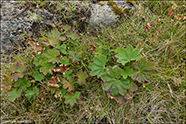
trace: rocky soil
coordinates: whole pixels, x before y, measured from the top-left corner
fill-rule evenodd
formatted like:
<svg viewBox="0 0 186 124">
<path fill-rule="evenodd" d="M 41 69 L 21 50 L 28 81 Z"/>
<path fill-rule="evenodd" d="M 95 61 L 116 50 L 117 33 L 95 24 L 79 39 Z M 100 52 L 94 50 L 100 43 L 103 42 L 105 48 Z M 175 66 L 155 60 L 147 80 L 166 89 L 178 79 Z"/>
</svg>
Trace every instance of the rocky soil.
<svg viewBox="0 0 186 124">
<path fill-rule="evenodd" d="M 62 2 L 58 3 L 54 1 L 50 2 L 47 2 L 43 5 L 41 7 L 34 3 L 22 1 L 21 0 L 22 4 L 16 1 L 4 0 L 0 2 L 1 13 L 0 17 L 1 23 L 1 39 L 0 43 L 1 47 L 1 55 L 11 55 L 12 52 L 16 50 L 24 49 L 25 45 L 20 39 L 20 35 L 26 33 L 30 32 L 34 38 L 40 37 L 40 31 L 50 30 L 51 24 L 60 25 L 64 25 L 68 23 L 70 25 L 77 25 L 79 32 L 83 32 L 88 29 L 98 26 L 106 25 L 110 25 L 113 23 L 117 22 L 119 16 L 112 12 L 112 8 L 107 5 L 103 6 L 99 5 L 95 1 L 89 0 L 85 2 L 78 1 L 74 2 L 70 1 Z M 121 4 L 117 4 L 122 8 L 127 8 L 132 7 L 124 3 L 125 1 Z M 2 56 L 1 60 L 6 60 L 6 56 Z M 73 11 L 70 14 L 69 11 Z M 108 4 L 104 1 L 103 3 Z"/>
<path fill-rule="evenodd" d="M 35 35 L 33 36 L 38 36 L 40 31 L 43 29 L 49 28 L 51 23 L 52 24 L 56 23 L 61 26 L 65 22 L 63 17 L 61 14 L 60 16 L 54 12 L 50 12 L 46 9 L 42 8 L 38 8 L 33 4 L 28 3 L 28 2 L 22 5 L 15 1 L 7 1 L 4 0 L 0 2 L 1 12 L 1 38 L 0 45 L 2 46 L 1 53 L 2 54 L 11 54 L 11 52 L 17 49 L 24 47 L 24 45 L 20 40 L 19 35 L 30 31 Z M 51 7 L 55 6 L 55 2 L 48 3 L 48 6 L 52 6 Z M 62 8 L 61 11 L 66 14 L 67 10 L 67 8 Z M 72 20 L 68 19 L 67 18 L 68 22 L 73 23 Z M 77 18 L 82 18 L 82 15 L 81 15 Z M 41 18 L 42 20 L 37 21 L 39 20 L 36 19 Z M 81 13 L 85 15 L 83 15 L 84 17 L 87 14 Z M 75 6 L 78 7 L 80 10 L 80 6 Z M 84 11 L 86 10 L 81 10 Z"/>
</svg>

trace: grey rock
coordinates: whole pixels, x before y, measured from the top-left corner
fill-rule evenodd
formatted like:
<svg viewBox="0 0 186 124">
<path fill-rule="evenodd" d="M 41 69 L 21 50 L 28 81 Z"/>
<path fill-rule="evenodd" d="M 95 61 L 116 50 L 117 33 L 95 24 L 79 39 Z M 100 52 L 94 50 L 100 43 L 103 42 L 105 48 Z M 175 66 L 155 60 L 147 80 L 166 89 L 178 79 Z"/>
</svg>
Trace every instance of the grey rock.
<svg viewBox="0 0 186 124">
<path fill-rule="evenodd" d="M 107 26 L 112 25 L 118 21 L 121 16 L 121 15 L 115 13 L 113 10 L 112 6 L 107 5 L 108 1 L 101 1 L 99 2 L 105 4 L 103 5 L 99 5 L 98 3 L 92 4 L 91 5 L 91 16 L 89 22 L 89 29 L 99 28 Z M 132 6 L 126 3 L 126 0 L 120 1 L 115 0 L 114 2 L 117 3 L 113 6 L 116 6 L 122 9 L 123 10 L 129 8 L 133 9 L 132 8 Z"/>
<path fill-rule="evenodd" d="M 15 49 L 17 49 L 17 47 L 23 47 L 23 45 L 20 40 L 18 35 L 25 32 L 25 28 L 32 24 L 29 23 L 23 24 L 23 20 L 21 20 L 21 15 L 20 15 L 14 19 L 12 19 L 14 16 L 18 14 L 21 10 L 14 8 L 14 6 L 18 3 L 15 1 L 10 1 L 12 2 L 7 1 L 3 1 L 2 3 L 1 1 L 1 7 L 2 5 L 1 12 L 1 31 L 0 29 L 1 35 L 1 39 L 0 43 L 2 47 L 1 52 L 1 54 L 9 54 Z"/>
<path fill-rule="evenodd" d="M 33 25 L 34 19 L 31 19 L 31 15 L 29 11 L 24 11 L 24 8 L 16 8 L 17 2 L 18 1 L 2 1 L 4 2 L 0 2 L 1 4 L 1 29 L 0 31 L 1 35 L 0 44 L 2 49 L 1 50 L 1 54 L 9 55 L 13 51 L 24 47 L 24 45 L 21 41 L 19 37 L 22 34 L 29 31 L 30 27 Z M 31 13 L 35 13 L 37 14 L 43 18 L 48 18 L 48 21 L 52 15 L 51 13 L 45 10 L 37 9 L 33 9 L 35 10 Z M 52 21 L 48 22 L 49 23 L 53 22 Z"/>
</svg>

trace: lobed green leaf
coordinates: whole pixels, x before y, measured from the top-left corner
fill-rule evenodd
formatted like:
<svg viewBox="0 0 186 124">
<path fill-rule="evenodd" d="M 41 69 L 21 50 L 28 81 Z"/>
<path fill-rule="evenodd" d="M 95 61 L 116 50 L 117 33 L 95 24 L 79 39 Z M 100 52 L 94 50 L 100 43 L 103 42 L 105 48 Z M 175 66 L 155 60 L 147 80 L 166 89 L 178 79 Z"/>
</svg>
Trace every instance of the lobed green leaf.
<svg viewBox="0 0 186 124">
<path fill-rule="evenodd" d="M 35 99 L 35 96 L 39 94 L 39 89 L 36 87 L 34 87 L 33 90 L 27 90 L 25 96 L 29 98 L 29 99 L 33 96 Z"/>
<path fill-rule="evenodd" d="M 129 46 L 125 49 L 120 49 L 120 52 L 115 56 L 119 59 L 116 61 L 124 65 L 129 62 L 136 60 L 142 57 L 142 56 L 139 51 L 140 50 L 134 49 L 133 48 L 131 45 Z"/>
<path fill-rule="evenodd" d="M 15 99 L 21 95 L 22 90 L 20 88 L 18 91 L 15 89 L 10 92 L 8 92 L 8 96 L 7 99 L 13 102 Z"/>
<path fill-rule="evenodd" d="M 57 56 L 59 55 L 59 52 L 55 49 L 48 49 L 47 51 L 49 52 L 45 53 L 45 55 L 48 59 L 48 62 L 52 62 L 54 64 L 57 62 L 59 62 L 59 60 Z"/>
<path fill-rule="evenodd" d="M 92 62 L 89 66 L 92 71 L 91 74 L 91 76 L 96 76 L 96 74 L 98 78 L 99 77 L 104 73 L 105 73 L 106 69 L 105 71 L 105 67 L 107 60 L 106 56 L 101 55 L 98 57 L 94 57 L 93 60 L 93 64 Z"/>
<path fill-rule="evenodd" d="M 122 75 L 124 79 L 127 79 L 128 76 L 131 77 L 131 73 L 133 72 L 133 68 L 132 70 L 129 66 L 125 66 L 124 69 L 126 70 L 122 70 Z"/>
<path fill-rule="evenodd" d="M 152 70 L 154 66 L 154 63 L 148 62 L 147 62 L 145 57 L 144 57 L 138 61 L 139 62 L 134 65 L 136 69 L 132 74 L 133 81 L 134 80 L 135 80 L 141 83 L 147 81 L 149 81 L 149 76 L 151 72 L 152 74 Z"/>
<path fill-rule="evenodd" d="M 78 99 L 80 98 L 80 92 L 76 92 L 74 95 L 70 94 L 71 95 L 68 94 L 64 95 L 65 99 L 65 103 L 69 103 L 72 107 L 75 103 L 78 103 Z"/>
<path fill-rule="evenodd" d="M 23 89 L 25 91 L 27 88 L 28 87 L 32 86 L 30 85 L 32 84 L 28 81 L 27 81 L 26 77 L 22 77 L 24 78 L 18 78 L 17 82 L 14 84 L 14 87 Z"/>
<path fill-rule="evenodd" d="M 36 81 L 40 81 L 44 79 L 45 77 L 45 75 L 40 73 L 37 71 L 35 71 L 33 76 Z"/>
<path fill-rule="evenodd" d="M 105 81 L 103 85 L 103 89 L 107 91 L 108 92 L 110 92 L 112 96 L 115 96 L 119 94 L 124 95 L 126 94 L 127 90 L 129 87 L 129 80 L 124 79 L 120 79 L 122 71 L 121 67 L 120 69 L 117 65 L 113 67 L 108 67 L 107 72 L 101 75 L 102 80 L 104 80 Z"/>
</svg>

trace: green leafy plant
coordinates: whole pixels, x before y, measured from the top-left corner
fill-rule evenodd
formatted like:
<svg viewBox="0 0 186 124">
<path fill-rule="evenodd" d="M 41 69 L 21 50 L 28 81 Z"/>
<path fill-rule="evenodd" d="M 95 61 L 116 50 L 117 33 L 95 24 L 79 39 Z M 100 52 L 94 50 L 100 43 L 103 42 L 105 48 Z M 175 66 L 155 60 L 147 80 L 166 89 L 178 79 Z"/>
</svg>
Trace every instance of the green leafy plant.
<svg viewBox="0 0 186 124">
<path fill-rule="evenodd" d="M 13 101 L 21 95 L 22 90 L 20 88 L 18 91 L 15 89 L 14 89 L 10 92 L 8 92 L 8 98 L 7 99 L 11 101 Z"/>
<path fill-rule="evenodd" d="M 65 36 L 62 37 L 60 32 L 59 32 L 57 28 L 54 29 L 50 32 L 48 34 L 48 40 L 51 46 L 55 46 L 56 45 L 60 43 L 58 42 L 65 40 Z"/>
<path fill-rule="evenodd" d="M 63 26 L 61 30 L 56 29 L 58 28 L 53 29 L 50 33 L 49 32 L 47 37 L 43 36 L 43 40 L 47 40 L 48 41 L 43 41 L 43 45 L 45 46 L 45 50 L 42 54 L 38 55 L 34 58 L 34 63 L 36 67 L 36 71 L 34 72 L 34 76 L 35 80 L 40 81 L 46 77 L 50 78 L 47 84 L 48 88 L 49 86 L 52 94 L 56 94 L 55 96 L 62 96 L 67 99 L 65 103 L 70 103 L 70 105 L 74 105 L 73 99 L 76 99 L 77 94 L 75 94 L 75 97 L 72 95 L 75 89 L 75 84 L 77 84 L 72 75 L 73 73 L 73 69 L 74 63 L 78 62 L 80 57 L 82 57 L 77 53 L 82 52 L 78 48 L 79 45 L 74 41 L 78 38 L 78 32 L 74 30 L 70 27 L 70 26 L 67 25 Z M 29 94 L 33 94 L 34 92 L 29 91 Z M 80 77 L 80 74 L 77 76 Z"/>
<path fill-rule="evenodd" d="M 116 65 L 113 67 L 109 67 L 107 68 L 107 72 L 101 75 L 101 79 L 106 81 L 104 82 L 103 86 L 103 89 L 106 91 L 110 92 L 112 96 L 113 95 L 114 96 L 118 94 L 125 95 L 127 91 L 128 88 L 129 90 L 129 80 L 123 79 L 121 79 L 121 77 L 122 69 L 120 68 Z"/>
<path fill-rule="evenodd" d="M 132 74 L 133 81 L 134 80 L 135 80 L 139 82 L 144 82 L 149 80 L 150 78 L 149 79 L 149 74 L 150 74 L 153 68 L 151 68 L 155 65 L 153 64 L 155 63 L 147 62 L 145 57 L 144 57 L 142 58 L 141 58 L 139 62 L 134 64 L 135 70 Z"/>
<path fill-rule="evenodd" d="M 61 96 L 66 99 L 65 103 L 69 103 L 73 106 L 78 100 L 81 92 L 75 92 L 75 87 L 77 84 L 81 85 L 85 84 L 86 77 L 82 77 L 87 73 L 80 71 L 77 73 L 77 79 L 74 78 L 73 73 L 74 63 L 78 68 L 78 62 L 80 58 L 81 49 L 79 49 L 79 45 L 74 41 L 78 38 L 79 33 L 66 24 L 59 31 L 56 27 L 48 33 L 46 37 L 42 34 L 41 42 L 43 39 L 43 42 L 38 45 L 38 43 L 33 43 L 32 46 L 38 53 L 33 59 L 33 67 L 34 71 L 28 75 L 29 74 L 25 74 L 26 67 L 23 62 L 21 63 L 16 63 L 13 67 L 13 72 L 10 74 L 4 75 L 5 80 L 4 78 L 3 82 L 14 84 L 11 88 L 9 93 L 8 99 L 13 101 L 21 95 L 24 94 L 30 101 L 31 97 L 34 100 L 40 91 L 37 87 L 35 82 L 42 82 L 48 80 L 47 86 L 51 88 L 50 93 L 57 96 Z M 39 49 L 36 47 L 42 47 L 43 51 L 37 51 Z M 55 95 L 57 94 L 62 94 L 60 95 Z M 79 68 L 81 70 L 80 65 Z M 29 72 L 29 70 L 26 71 Z"/>
<path fill-rule="evenodd" d="M 36 81 L 40 81 L 44 79 L 45 77 L 45 75 L 41 73 L 40 73 L 37 71 L 35 71 L 33 76 Z"/>
<path fill-rule="evenodd" d="M 14 66 L 13 64 L 12 72 L 6 76 L 4 74 L 4 80 L 2 82 L 3 84 L 7 83 L 11 85 L 12 86 L 7 89 L 9 90 L 13 90 L 9 92 L 8 91 L 8 95 L 7 99 L 11 101 L 13 101 L 20 96 L 21 96 L 21 93 L 25 92 L 24 93 L 28 91 L 28 90 L 30 86 L 31 88 L 32 84 L 28 79 L 27 75 L 25 75 L 26 67 L 24 64 L 24 62 L 17 62 Z M 35 88 L 37 88 L 34 85 L 32 86 Z"/>
<path fill-rule="evenodd" d="M 22 92 L 26 93 L 25 96 L 30 99 L 31 97 L 35 97 L 36 93 L 38 96 L 39 91 L 38 91 L 39 89 L 35 86 L 33 87 L 33 91 L 29 90 L 30 85 L 31 87 L 31 82 L 27 80 L 28 79 L 24 76 L 23 78 L 18 78 L 18 80 L 14 82 L 14 87 L 12 87 L 13 90 L 9 92 L 8 93 L 8 98 L 6 99 L 10 99 L 8 100 L 13 101 L 21 95 L 21 93 L 24 93 Z"/>
<path fill-rule="evenodd" d="M 67 94 L 63 97 L 65 97 L 65 103 L 69 103 L 72 107 L 76 102 L 78 105 L 79 101 L 79 98 L 82 98 L 80 96 L 80 92 L 76 92 L 75 94 Z"/>
<path fill-rule="evenodd" d="M 86 84 L 86 79 L 88 76 L 86 72 L 82 70 L 82 66 L 81 66 L 83 53 L 82 49 L 76 41 L 79 33 L 71 28 L 70 26 L 66 25 L 61 28 L 61 30 L 54 28 L 47 36 L 43 36 L 41 45 L 34 46 L 36 50 L 38 46 L 43 47 L 43 51 L 38 51 L 40 53 L 34 57 L 33 61 L 34 67 L 34 72 L 29 75 L 24 76 L 25 66 L 21 63 L 16 63 L 14 69 L 15 71 L 10 75 L 15 84 L 13 88 L 17 90 L 12 90 L 9 95 L 9 99 L 15 100 L 19 96 L 21 91 L 28 99 L 35 98 L 39 94 L 39 90 L 34 83 L 28 81 L 34 79 L 36 83 L 48 80 L 46 85 L 50 88 L 50 92 L 56 96 L 54 97 L 62 97 L 66 99 L 64 103 L 69 103 L 72 107 L 78 100 L 81 92 L 76 92 L 77 85 L 82 85 Z M 98 47 L 91 45 L 89 49 L 96 57 L 91 57 L 93 62 L 88 65 L 91 70 L 90 76 L 96 76 L 103 80 L 103 90 L 108 91 L 108 96 L 114 99 L 121 104 L 126 100 L 124 99 L 129 99 L 133 97 L 135 92 L 138 88 L 135 81 L 142 83 L 150 80 L 149 75 L 152 71 L 152 69 L 154 64 L 146 61 L 146 59 L 141 55 L 139 50 L 135 49 L 130 45 L 125 49 L 119 47 L 115 50 L 111 49 L 112 45 L 110 45 L 104 42 L 104 46 L 100 41 Z M 14 98 L 12 93 L 17 93 Z M 28 76 L 31 77 L 33 78 L 29 80 Z M 116 54 L 110 53 L 112 52 Z"/>
<path fill-rule="evenodd" d="M 100 77 L 104 72 L 105 74 L 105 67 L 107 60 L 106 56 L 101 55 L 97 57 L 94 57 L 93 59 L 93 63 L 89 64 L 91 65 L 89 66 L 92 71 L 90 74 L 92 75 L 90 76 L 94 76 L 97 75 L 97 77 Z"/>
<path fill-rule="evenodd" d="M 105 67 L 107 60 L 106 56 L 100 55 L 99 57 L 95 57 L 91 60 L 94 62 L 90 64 L 91 74 L 91 76 L 95 76 L 100 77 L 103 81 L 103 88 L 107 93 L 108 91 L 108 96 L 115 100 L 120 104 L 121 104 L 126 100 L 124 99 L 129 99 L 133 97 L 135 95 L 133 94 L 138 88 L 138 87 L 134 82 L 136 81 L 141 83 L 141 82 L 145 83 L 145 81 L 149 81 L 146 79 L 149 79 L 149 75 L 152 71 L 154 64 L 146 61 L 146 59 L 140 54 L 139 50 L 135 49 L 130 45 L 126 49 L 118 48 L 115 50 L 110 50 L 116 53 L 115 57 L 118 58 L 116 65 L 112 66 L 109 66 Z M 118 64 L 121 63 L 122 65 Z"/>
<path fill-rule="evenodd" d="M 28 81 L 27 81 L 26 77 L 22 77 L 24 78 L 18 78 L 18 79 L 14 85 L 14 87 L 22 89 L 24 92 L 27 88 L 28 87 L 32 86 L 30 85 L 32 84 Z"/>
<path fill-rule="evenodd" d="M 88 76 L 86 72 L 84 70 L 84 72 L 81 70 L 77 72 L 77 76 L 78 78 L 77 83 L 80 85 L 86 84 L 86 79 Z"/>
<path fill-rule="evenodd" d="M 29 100 L 32 96 L 33 97 L 35 98 L 38 94 L 39 96 L 39 89 L 36 87 L 34 87 L 33 90 L 27 90 L 25 96 L 29 98 Z"/>
<path fill-rule="evenodd" d="M 119 53 L 115 56 L 118 58 L 117 62 L 122 63 L 124 66 L 127 62 L 131 63 L 129 62 L 134 61 L 142 57 L 142 55 L 138 52 L 140 51 L 136 49 L 134 50 L 131 45 L 129 46 L 125 49 L 120 49 Z"/>
<path fill-rule="evenodd" d="M 2 121 L 18 121 L 27 119 L 37 123 L 72 123 L 80 121 L 82 123 L 130 123 L 134 122 L 153 123 L 185 123 L 185 59 L 186 61 L 184 45 L 185 4 L 179 1 L 147 2 L 143 2 L 138 6 L 128 0 L 126 2 L 134 6 L 137 11 L 133 11 L 130 15 L 130 19 L 124 18 L 120 20 L 124 23 L 119 23 L 115 26 L 106 28 L 106 30 L 97 31 L 91 36 L 92 32 L 85 30 L 84 24 L 86 24 L 84 15 L 91 15 L 84 6 L 86 0 L 78 5 L 79 11 L 77 8 L 77 3 L 72 1 L 67 2 L 61 1 L 50 2 L 44 1 L 41 2 L 37 0 L 35 3 L 26 1 L 19 2 L 17 7 L 32 11 L 33 7 L 46 10 L 55 15 L 62 15 L 54 19 L 55 24 L 50 24 L 44 21 L 40 23 L 38 14 L 33 16 L 34 23 L 31 27 L 35 25 L 47 26 L 47 30 L 56 27 L 56 31 L 52 30 L 46 33 L 41 31 L 42 37 L 38 39 L 35 35 L 39 36 L 37 30 L 40 27 L 34 27 L 35 31 L 24 33 L 20 38 L 25 45 L 24 49 L 19 48 L 16 52 L 12 52 L 10 56 L 6 56 L 2 54 L 1 75 L 1 96 L 2 100 L 1 105 L 1 113 L 7 116 L 2 116 Z M 104 73 L 99 76 L 95 75 L 91 78 L 90 73 L 94 70 L 87 65 L 94 62 L 93 57 L 106 56 L 106 62 L 103 66 Z M 120 50 L 126 50 L 129 44 L 140 48 L 141 54 L 148 57 L 143 57 L 133 60 L 127 57 L 126 51 L 122 53 Z M 109 91 L 102 91 L 104 87 L 99 86 L 111 85 L 118 87 L 123 87 L 121 80 L 128 80 L 128 88 L 123 88 L 125 95 L 120 94 L 120 89 L 110 87 Z M 60 26 L 65 23 L 71 25 L 75 24 L 76 28 L 82 32 L 78 40 L 73 39 L 71 27 L 67 25 Z M 154 70 L 155 74 L 151 74 L 153 68 L 148 66 L 149 60 L 155 60 L 158 65 Z M 52 65 L 53 67 L 48 69 L 43 67 L 46 65 L 41 62 L 45 59 L 47 65 Z M 64 81 L 73 87 L 73 90 L 69 90 L 69 87 L 63 87 Z M 74 94 L 78 91 L 83 96 L 82 100 Z M 50 50 L 57 51 L 57 55 L 50 54 Z M 115 100 L 121 104 L 125 102 L 121 107 L 116 104 Z M 105 97 L 105 93 L 113 100 L 109 100 Z M 8 63 L 3 63 L 4 59 L 8 59 Z M 63 104 L 68 104 L 75 107 L 70 107 Z M 78 14 L 83 13 L 83 18 Z M 115 3 L 110 0 L 109 4 Z M 101 78 L 107 78 L 108 75 L 110 77 L 104 80 Z M 115 93 L 118 93 L 115 95 L 110 92 Z M 23 5 L 19 6 L 20 2 Z M 120 54 L 120 57 L 115 57 Z M 147 111 L 151 112 L 148 115 Z"/>
</svg>

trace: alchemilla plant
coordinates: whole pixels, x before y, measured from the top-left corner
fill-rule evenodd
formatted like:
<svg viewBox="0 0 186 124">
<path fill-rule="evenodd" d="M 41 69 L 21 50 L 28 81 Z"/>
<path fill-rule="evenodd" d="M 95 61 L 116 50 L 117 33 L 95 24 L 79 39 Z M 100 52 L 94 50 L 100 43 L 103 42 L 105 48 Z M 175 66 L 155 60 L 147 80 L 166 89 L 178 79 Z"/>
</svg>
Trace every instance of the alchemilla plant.
<svg viewBox="0 0 186 124">
<path fill-rule="evenodd" d="M 17 98 L 21 96 L 21 94 L 25 95 L 28 99 L 37 97 L 39 93 L 38 85 L 37 87 L 38 82 L 46 81 L 49 83 L 45 84 L 48 88 L 48 91 L 56 97 L 56 98 L 61 97 L 65 98 L 65 103 L 69 103 L 72 107 L 75 103 L 79 103 L 78 99 L 81 97 L 79 92 L 74 90 L 78 82 L 81 86 L 84 82 L 87 77 L 86 72 L 82 71 L 80 67 L 76 69 L 77 75 L 73 75 L 73 69 L 74 64 L 78 63 L 81 56 L 80 55 L 81 50 L 79 49 L 78 45 L 75 41 L 78 37 L 79 33 L 71 28 L 71 27 L 67 25 L 63 26 L 61 30 L 55 28 L 47 34 L 43 35 L 40 39 L 41 43 L 35 43 L 32 38 L 31 46 L 36 53 L 36 54 L 33 60 L 33 66 L 34 70 L 32 73 L 26 74 L 24 72 L 26 69 L 24 62 L 20 63 L 16 63 L 13 67 L 14 70 L 10 74 L 4 75 L 4 79 L 3 82 L 4 84 L 8 82 L 11 85 L 8 87 L 10 91 L 11 90 L 8 94 L 8 100 L 13 101 Z"/>
<path fill-rule="evenodd" d="M 66 24 L 60 29 L 55 28 L 47 34 L 42 34 L 42 37 L 40 39 L 40 43 L 35 43 L 32 39 L 32 46 L 36 52 L 35 56 L 33 60 L 33 65 L 34 71 L 28 74 L 24 73 L 25 69 L 24 62 L 20 63 L 16 63 L 14 67 L 13 65 L 14 71 L 10 74 L 4 75 L 5 79 L 3 81 L 4 83 L 8 81 L 10 85 L 10 90 L 11 90 L 8 94 L 8 100 L 13 101 L 17 98 L 22 94 L 29 99 L 34 98 L 40 93 L 37 82 L 48 81 L 45 85 L 50 93 L 53 94 L 57 98 L 64 98 L 66 103 L 68 103 L 72 106 L 79 103 L 79 99 L 81 98 L 81 91 L 76 91 L 76 87 L 86 84 L 86 79 L 88 76 L 87 72 L 92 76 L 96 76 L 103 81 L 103 90 L 107 91 L 109 97 L 116 100 L 121 105 L 126 99 L 130 99 L 134 96 L 134 92 L 138 90 L 137 82 L 142 83 L 149 81 L 149 75 L 152 71 L 153 65 L 155 64 L 146 61 L 146 58 L 141 55 L 139 50 L 135 49 L 130 45 L 124 49 L 120 47 L 116 49 L 111 49 L 111 45 L 99 43 L 99 47 L 92 46 L 91 44 L 88 52 L 85 52 L 81 46 L 76 42 L 78 39 L 79 33 Z M 93 62 L 87 61 L 85 62 L 90 64 L 86 68 L 82 58 L 85 56 L 89 56 Z M 93 56 L 89 53 L 92 52 Z"/>
<path fill-rule="evenodd" d="M 110 50 L 115 52 L 116 53 L 115 57 L 117 58 L 117 62 L 113 65 L 107 65 L 107 56 L 103 55 L 99 55 L 99 56 L 93 58 L 93 63 L 90 64 L 91 71 L 90 75 L 93 76 L 101 77 L 104 83 L 103 84 L 103 88 L 107 93 L 108 91 L 108 96 L 115 100 L 120 104 L 121 104 L 126 100 L 124 99 L 129 99 L 133 97 L 135 95 L 133 94 L 138 88 L 138 87 L 135 82 L 144 83 L 149 81 L 149 75 L 152 71 L 154 64 L 146 61 L 146 58 L 141 55 L 139 51 L 140 50 L 134 49 L 130 44 L 126 49 L 118 48 L 114 50 Z"/>
</svg>

